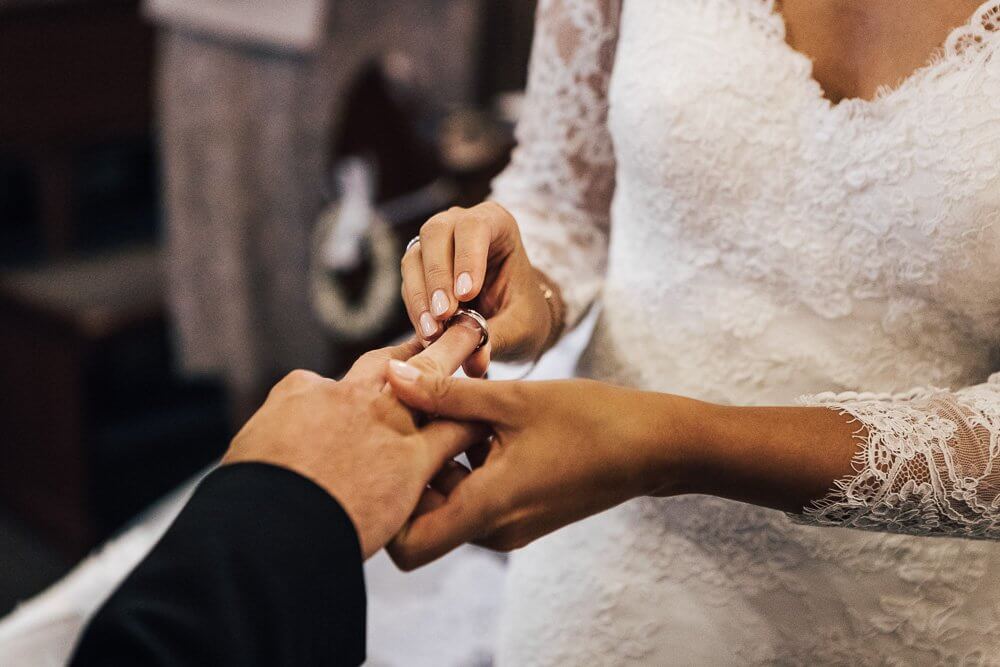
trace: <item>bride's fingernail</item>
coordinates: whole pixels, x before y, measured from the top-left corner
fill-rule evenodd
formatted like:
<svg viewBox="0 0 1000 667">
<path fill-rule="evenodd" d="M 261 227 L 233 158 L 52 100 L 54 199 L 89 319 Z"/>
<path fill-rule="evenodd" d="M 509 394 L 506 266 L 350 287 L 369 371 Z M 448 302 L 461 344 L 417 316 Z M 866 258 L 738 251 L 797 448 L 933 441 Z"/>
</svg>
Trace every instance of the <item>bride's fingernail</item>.
<svg viewBox="0 0 1000 667">
<path fill-rule="evenodd" d="M 419 320 L 421 331 L 425 338 L 429 338 L 436 334 L 438 329 L 437 321 L 432 317 L 430 313 L 425 311 L 420 316 Z"/>
<path fill-rule="evenodd" d="M 463 272 L 456 278 L 455 289 L 456 295 L 463 296 L 471 292 L 473 284 L 471 275 L 467 272 Z"/>
<path fill-rule="evenodd" d="M 447 311 L 450 305 L 449 299 L 444 291 L 439 289 L 433 293 L 431 301 L 431 309 L 435 317 L 439 317 Z"/>
<path fill-rule="evenodd" d="M 390 360 L 390 369 L 392 373 L 402 380 L 407 381 L 416 381 L 420 376 L 420 371 L 416 368 L 400 360 Z"/>
</svg>

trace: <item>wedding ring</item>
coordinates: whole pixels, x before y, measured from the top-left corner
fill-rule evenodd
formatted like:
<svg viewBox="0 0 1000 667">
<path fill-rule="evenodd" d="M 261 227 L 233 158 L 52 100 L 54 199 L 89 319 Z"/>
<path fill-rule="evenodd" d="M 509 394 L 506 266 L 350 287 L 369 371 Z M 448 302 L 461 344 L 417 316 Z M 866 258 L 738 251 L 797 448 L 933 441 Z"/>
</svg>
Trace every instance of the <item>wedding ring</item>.
<svg viewBox="0 0 1000 667">
<path fill-rule="evenodd" d="M 405 248 L 404 254 L 409 251 L 409 250 L 420 242 L 420 237 L 421 236 L 417 235 L 410 240 L 407 244 Z"/>
<path fill-rule="evenodd" d="M 448 327 L 458 318 L 464 316 L 469 318 L 479 327 L 481 334 L 481 338 L 474 351 L 481 349 L 489 340 L 489 328 L 485 317 L 473 309 L 461 308 L 456 311 L 454 316 L 448 320 Z"/>
</svg>

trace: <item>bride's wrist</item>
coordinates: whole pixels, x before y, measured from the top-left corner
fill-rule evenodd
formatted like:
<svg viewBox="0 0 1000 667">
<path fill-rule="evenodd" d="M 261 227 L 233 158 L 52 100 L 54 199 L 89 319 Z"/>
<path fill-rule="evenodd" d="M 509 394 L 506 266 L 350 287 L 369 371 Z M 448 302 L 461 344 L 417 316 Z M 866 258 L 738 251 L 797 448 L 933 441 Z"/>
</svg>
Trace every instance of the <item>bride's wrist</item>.
<svg viewBox="0 0 1000 667">
<path fill-rule="evenodd" d="M 710 484 L 717 457 L 714 453 L 719 442 L 718 423 L 725 418 L 725 407 L 677 395 L 648 392 L 642 392 L 643 396 L 635 414 L 644 425 L 640 429 L 644 442 L 639 446 L 644 450 L 650 475 L 646 483 L 647 489 L 645 495 L 667 496 L 691 493 L 704 493 Z"/>
<path fill-rule="evenodd" d="M 544 304 L 544 311 L 549 316 L 541 318 L 547 326 L 541 327 L 543 335 L 537 357 L 548 351 L 560 340 L 565 326 L 565 319 L 566 309 L 558 285 L 539 269 L 532 267 L 532 273 L 540 296 Z"/>
</svg>

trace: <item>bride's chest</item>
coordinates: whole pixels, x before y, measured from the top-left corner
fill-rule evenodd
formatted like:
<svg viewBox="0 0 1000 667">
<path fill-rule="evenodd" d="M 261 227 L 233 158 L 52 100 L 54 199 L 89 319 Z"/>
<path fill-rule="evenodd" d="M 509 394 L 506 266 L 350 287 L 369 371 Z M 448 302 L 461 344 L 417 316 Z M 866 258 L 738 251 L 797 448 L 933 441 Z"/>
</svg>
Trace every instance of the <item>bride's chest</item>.
<svg viewBox="0 0 1000 667">
<path fill-rule="evenodd" d="M 615 146 L 620 194 L 629 198 L 631 220 L 616 220 L 615 235 L 640 239 L 646 249 L 655 246 L 656 237 L 675 247 L 697 247 L 705 258 L 742 273 L 755 272 L 772 280 L 821 282 L 820 277 L 856 296 L 903 288 L 936 298 L 971 280 L 1000 299 L 1000 272 L 984 286 L 983 268 L 996 266 L 1000 249 L 1000 58 L 985 51 L 930 65 L 873 101 L 851 100 L 831 105 L 812 76 L 811 62 L 784 43 L 783 24 L 764 0 L 633 0 L 625 2 L 610 94 L 610 126 Z"/>
</svg>

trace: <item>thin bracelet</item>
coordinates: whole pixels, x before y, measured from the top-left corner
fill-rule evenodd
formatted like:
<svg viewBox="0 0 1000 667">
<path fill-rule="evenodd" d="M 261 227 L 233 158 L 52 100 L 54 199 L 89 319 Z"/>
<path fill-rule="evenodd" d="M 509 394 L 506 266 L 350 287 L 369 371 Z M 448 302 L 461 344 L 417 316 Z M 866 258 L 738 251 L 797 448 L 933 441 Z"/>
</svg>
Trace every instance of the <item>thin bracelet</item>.
<svg viewBox="0 0 1000 667">
<path fill-rule="evenodd" d="M 536 365 L 539 358 L 556 344 L 561 337 L 565 326 L 565 314 L 561 302 L 555 291 L 546 281 L 541 280 L 537 283 L 549 310 L 550 316 L 550 330 L 538 356 L 535 361 Z"/>
<path fill-rule="evenodd" d="M 523 380 L 535 370 L 541 358 L 560 338 L 565 325 L 564 309 L 555 291 L 546 281 L 539 279 L 537 284 L 547 305 L 550 315 L 550 330 L 539 353 L 532 361 L 525 371 L 512 380 Z"/>
</svg>

